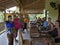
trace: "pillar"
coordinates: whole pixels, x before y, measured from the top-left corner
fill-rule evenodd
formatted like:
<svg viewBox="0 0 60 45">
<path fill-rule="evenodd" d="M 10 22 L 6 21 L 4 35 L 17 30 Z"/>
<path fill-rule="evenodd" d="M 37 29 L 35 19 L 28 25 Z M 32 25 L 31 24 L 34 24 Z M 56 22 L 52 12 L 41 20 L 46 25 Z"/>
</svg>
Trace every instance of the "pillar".
<svg viewBox="0 0 60 45">
<path fill-rule="evenodd" d="M 60 20 L 60 5 L 58 5 L 58 9 L 59 7 L 58 12 L 58 20 Z"/>
<path fill-rule="evenodd" d="M 4 11 L 4 21 L 6 21 L 6 11 Z"/>
<path fill-rule="evenodd" d="M 45 16 L 47 20 L 47 10 L 45 10 Z"/>
<path fill-rule="evenodd" d="M 23 39 L 21 30 L 18 30 L 18 45 L 23 45 Z"/>
</svg>

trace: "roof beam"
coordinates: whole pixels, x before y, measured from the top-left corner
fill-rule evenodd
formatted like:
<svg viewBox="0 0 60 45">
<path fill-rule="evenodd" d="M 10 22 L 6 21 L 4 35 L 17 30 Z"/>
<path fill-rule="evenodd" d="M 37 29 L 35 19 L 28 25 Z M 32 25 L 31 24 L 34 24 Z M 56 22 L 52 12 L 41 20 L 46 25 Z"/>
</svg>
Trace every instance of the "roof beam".
<svg viewBox="0 0 60 45">
<path fill-rule="evenodd" d="M 14 2 L 14 1 L 11 0 L 11 1 L 8 2 L 8 1 L 0 3 L 1 5 L 6 4 L 10 4 Z"/>
<path fill-rule="evenodd" d="M 28 7 L 42 0 L 37 0 L 33 2 L 23 7 Z"/>
<path fill-rule="evenodd" d="M 19 6 L 19 0 L 12 0 L 14 1 L 18 4 L 16 5 Z"/>
<path fill-rule="evenodd" d="M 9 0 L 1 0 L 0 3 L 10 2 L 9 1 Z"/>
<path fill-rule="evenodd" d="M 14 1 L 12 0 L 11 1 L 7 2 L 9 1 L 0 3 L 0 7 L 3 7 L 4 9 L 12 7 L 17 5 L 15 1 L 14 3 L 15 0 Z"/>
<path fill-rule="evenodd" d="M 24 12 L 23 6 L 24 7 L 21 2 L 20 0 L 15 0 L 19 3 L 18 7 L 19 5 L 19 9 L 21 13 L 25 13 Z"/>
<path fill-rule="evenodd" d="M 23 6 L 20 0 L 16 0 L 18 4 L 19 7 L 20 5 L 20 8 L 23 8 Z"/>
</svg>

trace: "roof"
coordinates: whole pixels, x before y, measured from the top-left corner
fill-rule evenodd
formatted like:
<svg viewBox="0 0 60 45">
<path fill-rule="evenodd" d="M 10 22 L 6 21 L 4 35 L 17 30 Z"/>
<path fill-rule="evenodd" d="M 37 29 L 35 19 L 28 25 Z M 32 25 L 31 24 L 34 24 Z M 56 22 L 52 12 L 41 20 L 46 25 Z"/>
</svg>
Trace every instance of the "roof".
<svg viewBox="0 0 60 45">
<path fill-rule="evenodd" d="M 25 10 L 41 10 L 45 9 L 45 0 L 0 0 L 0 10 L 2 10 L 15 6 L 20 6 L 20 8 L 23 8 Z"/>
</svg>

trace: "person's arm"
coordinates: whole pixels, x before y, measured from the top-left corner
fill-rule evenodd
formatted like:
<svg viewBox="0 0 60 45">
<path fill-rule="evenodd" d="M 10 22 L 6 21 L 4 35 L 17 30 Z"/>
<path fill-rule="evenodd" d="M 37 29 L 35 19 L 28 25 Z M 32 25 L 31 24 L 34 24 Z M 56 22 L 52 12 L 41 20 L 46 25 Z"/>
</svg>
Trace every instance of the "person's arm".
<svg viewBox="0 0 60 45">
<path fill-rule="evenodd" d="M 52 24 L 51 23 L 51 32 L 54 28 Z"/>
</svg>

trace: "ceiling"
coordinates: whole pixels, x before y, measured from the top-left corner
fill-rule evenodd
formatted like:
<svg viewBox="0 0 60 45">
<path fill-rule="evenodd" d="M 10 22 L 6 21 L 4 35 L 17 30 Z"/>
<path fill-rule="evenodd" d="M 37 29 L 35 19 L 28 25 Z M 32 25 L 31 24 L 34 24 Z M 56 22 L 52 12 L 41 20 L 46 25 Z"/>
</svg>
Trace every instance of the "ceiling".
<svg viewBox="0 0 60 45">
<path fill-rule="evenodd" d="M 21 6 L 19 7 L 25 10 L 39 10 L 37 11 L 45 9 L 45 0 L 0 0 L 0 10 L 2 10 L 15 6 Z"/>
<path fill-rule="evenodd" d="M 0 10 L 2 10 L 15 6 L 19 4 L 15 1 L 13 0 L 8 1 L 10 0 L 0 0 Z"/>
</svg>

